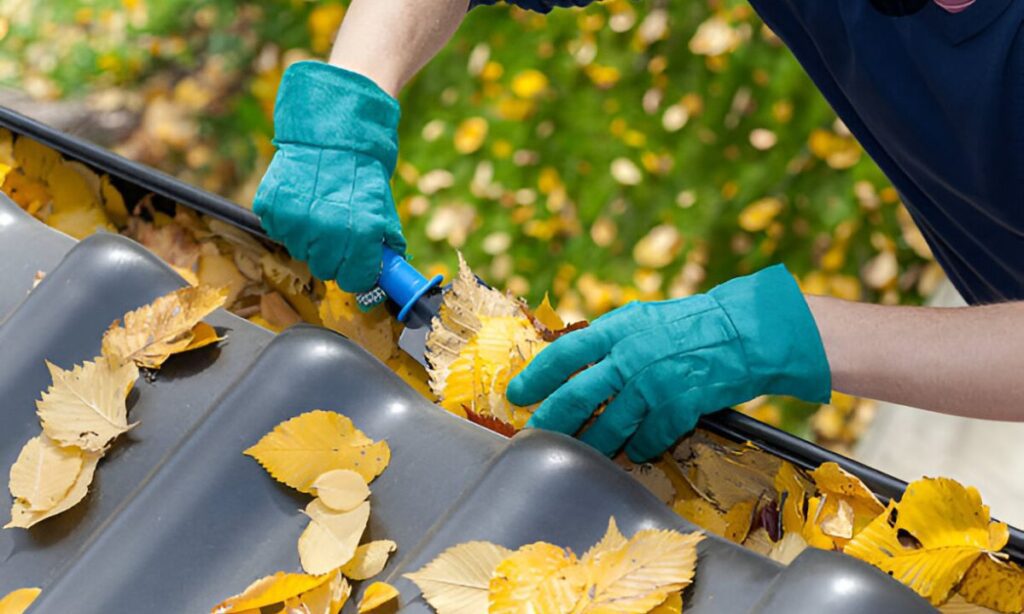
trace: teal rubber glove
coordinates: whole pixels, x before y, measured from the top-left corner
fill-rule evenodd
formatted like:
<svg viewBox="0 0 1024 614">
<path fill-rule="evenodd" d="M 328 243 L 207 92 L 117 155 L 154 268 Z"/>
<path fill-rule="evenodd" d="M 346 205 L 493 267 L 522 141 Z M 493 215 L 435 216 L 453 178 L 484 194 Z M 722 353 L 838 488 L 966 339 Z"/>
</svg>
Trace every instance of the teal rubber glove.
<svg viewBox="0 0 1024 614">
<path fill-rule="evenodd" d="M 507 396 L 513 404 L 528 405 L 546 398 L 526 426 L 575 434 L 604 401 L 614 398 L 580 438 L 609 456 L 626 444 L 626 454 L 637 463 L 656 457 L 693 428 L 701 415 L 749 400 L 761 394 L 783 394 L 817 402 L 828 402 L 832 377 L 815 321 L 793 277 L 780 265 L 727 282 L 702 295 L 660 302 L 632 303 L 597 319 L 587 328 L 567 334 L 542 351 L 508 386 Z"/>
<path fill-rule="evenodd" d="M 397 127 L 400 115 L 399 103 L 364 76 L 320 62 L 306 61 L 291 65 L 283 76 L 274 111 L 276 153 L 257 191 L 253 207 L 269 237 L 283 243 L 293 257 L 308 262 L 311 272 L 320 279 L 334 280 L 347 292 L 363 292 L 372 288 L 380 272 L 383 244 L 404 255 L 406 246 L 389 184 L 396 164 L 398 148 Z"/>
</svg>

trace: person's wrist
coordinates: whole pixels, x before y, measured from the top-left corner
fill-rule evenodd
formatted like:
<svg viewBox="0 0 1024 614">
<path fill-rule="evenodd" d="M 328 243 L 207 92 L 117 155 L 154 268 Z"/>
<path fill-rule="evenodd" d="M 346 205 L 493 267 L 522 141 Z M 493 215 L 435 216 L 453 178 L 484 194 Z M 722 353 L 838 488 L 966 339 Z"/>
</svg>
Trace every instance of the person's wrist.
<svg viewBox="0 0 1024 614">
<path fill-rule="evenodd" d="M 709 292 L 725 312 L 740 338 L 756 394 L 783 394 L 814 402 L 828 402 L 831 392 L 831 377 L 827 356 L 813 316 L 793 276 L 781 265 L 776 265 L 749 276 L 738 278 L 721 285 Z"/>
<path fill-rule="evenodd" d="M 385 63 L 371 60 L 367 61 L 354 57 L 343 57 L 339 54 L 333 53 L 329 60 L 330 65 L 346 71 L 360 75 L 371 81 L 384 92 L 396 100 L 403 85 L 401 74 L 394 70 Z"/>
<path fill-rule="evenodd" d="M 303 61 L 291 65 L 283 76 L 275 107 L 275 140 L 276 145 L 296 144 L 324 148 L 348 150 L 371 156 L 381 162 L 390 174 L 394 171 L 398 150 L 397 128 L 400 117 L 399 102 L 364 75 L 317 61 Z"/>
</svg>

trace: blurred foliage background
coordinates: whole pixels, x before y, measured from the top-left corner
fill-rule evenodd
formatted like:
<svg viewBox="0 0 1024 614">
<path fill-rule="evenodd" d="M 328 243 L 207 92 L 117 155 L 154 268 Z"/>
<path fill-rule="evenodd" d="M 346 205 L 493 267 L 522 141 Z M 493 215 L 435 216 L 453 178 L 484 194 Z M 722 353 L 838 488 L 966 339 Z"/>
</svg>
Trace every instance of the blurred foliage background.
<svg viewBox="0 0 1024 614">
<path fill-rule="evenodd" d="M 537 303 L 547 292 L 567 321 L 593 317 L 629 301 L 685 296 L 775 262 L 784 262 L 809 292 L 890 304 L 922 302 L 944 278 L 893 189 L 848 133 L 780 40 L 740 0 L 704 0 L 687 2 L 607 0 L 588 8 L 535 15 L 505 6 L 473 10 L 453 42 L 404 90 L 401 153 L 393 188 L 416 264 L 433 272 L 452 272 L 458 248 L 483 277 Z M 115 150 L 248 206 L 272 153 L 272 109 L 282 69 L 295 60 L 326 57 L 348 2 L 197 0 L 0 0 L 0 80 L 39 101 L 80 100 L 96 116 L 128 112 L 131 119 L 112 144 Z M 744 408 L 759 418 L 840 449 L 856 440 L 873 413 L 873 404 L 839 395 L 832 405 L 819 408 L 790 400 L 758 399 Z"/>
</svg>

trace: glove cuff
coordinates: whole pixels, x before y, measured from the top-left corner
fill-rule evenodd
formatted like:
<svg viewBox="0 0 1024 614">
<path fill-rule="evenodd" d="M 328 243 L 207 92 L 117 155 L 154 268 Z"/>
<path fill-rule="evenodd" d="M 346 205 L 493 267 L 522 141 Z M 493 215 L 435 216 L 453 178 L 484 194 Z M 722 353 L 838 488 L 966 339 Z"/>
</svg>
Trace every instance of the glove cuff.
<svg viewBox="0 0 1024 614">
<path fill-rule="evenodd" d="M 303 61 L 291 65 L 283 75 L 275 104 L 274 117 L 276 145 L 292 143 L 322 148 L 345 149 L 365 154 L 379 160 L 388 170 L 389 175 L 394 172 L 398 151 L 397 128 L 400 116 L 399 103 L 368 78 L 353 72 L 321 62 Z"/>
<path fill-rule="evenodd" d="M 794 278 L 783 265 L 776 265 L 749 276 L 733 279 L 708 292 L 721 306 L 738 332 L 746 357 L 752 381 L 756 383 L 757 394 L 784 394 L 812 402 L 827 403 L 831 395 L 831 373 L 823 343 L 812 314 Z"/>
</svg>

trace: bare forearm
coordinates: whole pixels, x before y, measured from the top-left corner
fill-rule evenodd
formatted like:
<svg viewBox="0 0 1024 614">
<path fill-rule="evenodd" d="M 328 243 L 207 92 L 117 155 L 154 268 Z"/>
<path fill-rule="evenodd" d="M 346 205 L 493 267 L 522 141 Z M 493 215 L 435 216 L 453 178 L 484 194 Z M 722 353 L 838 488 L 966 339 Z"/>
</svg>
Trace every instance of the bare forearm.
<svg viewBox="0 0 1024 614">
<path fill-rule="evenodd" d="M 332 50 L 330 63 L 368 77 L 394 97 L 409 79 L 447 43 L 458 27 L 467 11 L 469 0 L 352 0 Z"/>
<path fill-rule="evenodd" d="M 931 308 L 889 307 L 850 302 L 809 295 L 807 299 L 820 330 L 832 371 L 834 389 L 850 394 L 915 406 L 939 412 L 987 419 L 1024 420 L 1024 303 L 962 308 Z"/>
</svg>

